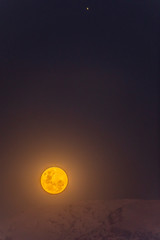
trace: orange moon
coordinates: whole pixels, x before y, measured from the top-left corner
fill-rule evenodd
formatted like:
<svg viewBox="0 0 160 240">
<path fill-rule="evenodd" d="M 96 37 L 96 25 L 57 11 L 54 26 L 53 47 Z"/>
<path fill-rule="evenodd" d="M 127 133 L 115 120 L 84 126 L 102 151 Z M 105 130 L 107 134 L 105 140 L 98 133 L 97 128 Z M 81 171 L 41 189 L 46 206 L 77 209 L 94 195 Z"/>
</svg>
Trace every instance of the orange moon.
<svg viewBox="0 0 160 240">
<path fill-rule="evenodd" d="M 65 171 L 60 168 L 56 167 L 50 167 L 43 172 L 41 176 L 41 185 L 44 190 L 48 193 L 53 194 L 58 194 L 64 191 L 68 184 L 68 177 Z"/>
</svg>

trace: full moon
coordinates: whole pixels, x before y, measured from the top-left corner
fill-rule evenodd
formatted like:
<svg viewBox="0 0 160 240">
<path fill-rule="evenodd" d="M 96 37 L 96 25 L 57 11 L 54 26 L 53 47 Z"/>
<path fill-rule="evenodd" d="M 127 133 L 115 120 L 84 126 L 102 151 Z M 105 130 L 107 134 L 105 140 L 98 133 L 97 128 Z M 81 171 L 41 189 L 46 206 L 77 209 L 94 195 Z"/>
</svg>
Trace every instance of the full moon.
<svg viewBox="0 0 160 240">
<path fill-rule="evenodd" d="M 51 194 L 58 194 L 64 191 L 67 186 L 68 182 L 68 177 L 65 171 L 60 168 L 56 167 L 50 167 L 43 172 L 41 176 L 41 184 L 43 189 L 47 192 Z"/>
</svg>

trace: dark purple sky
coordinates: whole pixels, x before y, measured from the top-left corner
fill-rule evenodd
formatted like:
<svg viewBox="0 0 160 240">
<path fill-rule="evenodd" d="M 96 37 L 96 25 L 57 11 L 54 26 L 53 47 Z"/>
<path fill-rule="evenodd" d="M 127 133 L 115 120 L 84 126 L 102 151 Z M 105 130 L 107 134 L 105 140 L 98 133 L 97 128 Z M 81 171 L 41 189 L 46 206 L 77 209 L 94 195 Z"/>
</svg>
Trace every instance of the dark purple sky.
<svg viewBox="0 0 160 240">
<path fill-rule="evenodd" d="M 85 180 L 74 193 L 81 198 L 100 199 L 115 198 L 135 198 L 160 199 L 160 171 L 158 145 L 158 87 L 159 31 L 160 1 L 121 0 L 103 1 L 104 0 L 82 1 L 45 0 L 14 1 L 2 0 L 0 4 L 0 61 L 1 83 L 0 92 L 1 102 L 0 119 L 1 141 L 0 154 L 1 172 L 0 176 L 1 188 L 1 205 L 7 208 L 17 202 L 23 205 L 24 202 L 34 201 L 27 192 L 22 182 L 27 182 L 26 175 L 32 175 L 29 170 L 42 168 L 51 162 L 46 160 L 48 155 L 52 156 L 54 165 L 54 156 L 63 155 L 63 159 L 56 163 L 69 170 L 71 176 L 75 174 L 80 179 Z M 33 192 L 31 179 L 28 183 Z M 73 173 L 76 168 L 77 174 Z M 90 10 L 86 11 L 88 5 Z"/>
</svg>

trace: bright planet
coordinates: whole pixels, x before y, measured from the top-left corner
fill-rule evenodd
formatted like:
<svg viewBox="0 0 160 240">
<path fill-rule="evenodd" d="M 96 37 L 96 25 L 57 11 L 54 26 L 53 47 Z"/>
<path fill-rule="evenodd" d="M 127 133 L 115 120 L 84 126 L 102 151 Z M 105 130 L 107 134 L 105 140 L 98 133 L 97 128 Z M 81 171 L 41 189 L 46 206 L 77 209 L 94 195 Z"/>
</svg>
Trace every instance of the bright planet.
<svg viewBox="0 0 160 240">
<path fill-rule="evenodd" d="M 68 184 L 68 177 L 65 171 L 60 168 L 56 167 L 50 167 L 43 172 L 41 176 L 41 185 L 44 190 L 48 193 L 53 194 L 58 194 L 64 191 Z"/>
</svg>

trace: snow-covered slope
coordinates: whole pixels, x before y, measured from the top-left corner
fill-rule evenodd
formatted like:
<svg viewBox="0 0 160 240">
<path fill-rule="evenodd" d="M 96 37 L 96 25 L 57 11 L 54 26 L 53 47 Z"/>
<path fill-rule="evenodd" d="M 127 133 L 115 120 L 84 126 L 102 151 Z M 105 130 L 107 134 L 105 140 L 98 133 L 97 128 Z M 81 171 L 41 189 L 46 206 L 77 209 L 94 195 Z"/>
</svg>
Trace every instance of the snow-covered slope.
<svg viewBox="0 0 160 240">
<path fill-rule="evenodd" d="M 76 203 L 76 204 L 45 207 L 24 212 L 18 216 L 0 223 L 0 240 L 95 240 L 160 240 L 160 201 L 130 200 L 116 200 L 114 201 L 89 201 Z"/>
</svg>

